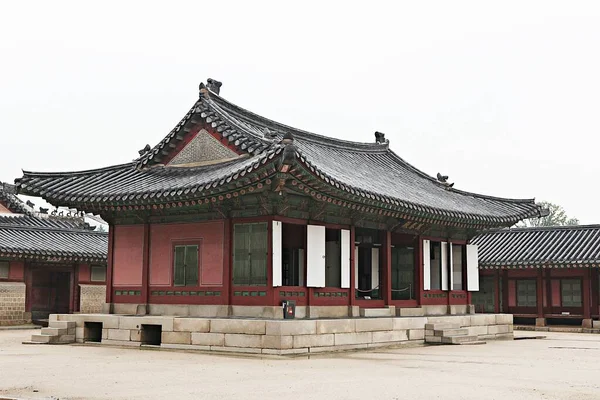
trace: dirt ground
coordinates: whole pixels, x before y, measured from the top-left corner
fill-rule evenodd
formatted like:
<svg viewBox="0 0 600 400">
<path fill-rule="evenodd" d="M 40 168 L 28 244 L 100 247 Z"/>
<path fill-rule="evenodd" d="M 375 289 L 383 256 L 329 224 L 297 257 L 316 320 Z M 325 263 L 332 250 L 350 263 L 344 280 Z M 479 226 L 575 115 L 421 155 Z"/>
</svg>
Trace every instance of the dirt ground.
<svg viewBox="0 0 600 400">
<path fill-rule="evenodd" d="M 291 359 L 266 359 L 180 352 L 114 348 L 76 345 L 57 346 L 47 345 L 24 345 L 20 342 L 29 338 L 33 330 L 0 330 L 0 398 L 71 399 L 376 399 L 515 399 L 600 399 L 600 335 L 561 333 L 546 333 L 547 339 L 489 342 L 485 345 L 422 347 L 349 353 Z M 517 336 L 541 334 L 521 332 Z"/>
</svg>

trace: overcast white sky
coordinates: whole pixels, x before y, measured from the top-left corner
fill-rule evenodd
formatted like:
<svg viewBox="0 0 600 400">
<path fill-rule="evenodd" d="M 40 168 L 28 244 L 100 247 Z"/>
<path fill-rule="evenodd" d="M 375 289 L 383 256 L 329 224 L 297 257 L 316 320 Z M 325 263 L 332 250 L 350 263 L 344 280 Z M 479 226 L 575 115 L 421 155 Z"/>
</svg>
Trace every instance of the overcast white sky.
<svg viewBox="0 0 600 400">
<path fill-rule="evenodd" d="M 374 130 L 385 132 L 392 149 L 409 162 L 433 176 L 439 171 L 449 175 L 457 188 L 496 196 L 548 200 L 563 205 L 569 214 L 586 223 L 600 223 L 597 207 L 600 131 L 600 2 L 453 1 L 361 2 L 361 7 L 345 3 L 301 1 L 290 7 L 291 2 L 168 1 L 160 5 L 149 2 L 76 2 L 2 2 L 0 15 L 0 180 L 12 182 L 23 170 L 62 171 L 96 168 L 131 161 L 147 142 L 153 146 L 170 131 L 198 98 L 198 84 L 210 77 L 223 81 L 221 95 L 234 103 L 275 120 L 313 132 L 356 141 L 374 141 Z"/>
</svg>

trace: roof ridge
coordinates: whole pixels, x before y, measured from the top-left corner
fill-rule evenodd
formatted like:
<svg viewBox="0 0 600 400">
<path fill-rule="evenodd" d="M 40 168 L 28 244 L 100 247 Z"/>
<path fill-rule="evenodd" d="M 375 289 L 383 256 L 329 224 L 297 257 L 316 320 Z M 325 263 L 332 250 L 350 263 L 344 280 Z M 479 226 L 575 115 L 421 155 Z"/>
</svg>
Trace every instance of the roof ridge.
<svg viewBox="0 0 600 400">
<path fill-rule="evenodd" d="M 361 142 L 351 141 L 323 135 L 290 126 L 280 122 L 262 116 L 229 101 L 217 94 L 211 91 L 208 99 L 206 99 L 210 107 L 210 101 L 215 99 L 231 107 L 244 118 L 252 117 L 257 120 L 267 124 L 285 129 L 291 130 L 300 135 L 298 138 L 311 141 L 326 142 L 330 145 L 337 146 L 341 148 L 360 150 L 362 151 L 367 150 L 375 152 L 385 152 L 389 146 L 373 142 Z M 360 149 L 355 149 L 355 147 L 360 147 Z"/>
</svg>

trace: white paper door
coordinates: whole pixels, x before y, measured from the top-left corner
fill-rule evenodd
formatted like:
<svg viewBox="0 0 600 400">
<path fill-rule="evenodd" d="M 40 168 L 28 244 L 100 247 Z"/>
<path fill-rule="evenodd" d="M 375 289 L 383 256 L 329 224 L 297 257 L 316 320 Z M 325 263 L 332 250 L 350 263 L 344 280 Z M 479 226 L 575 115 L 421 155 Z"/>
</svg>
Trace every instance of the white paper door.
<svg viewBox="0 0 600 400">
<path fill-rule="evenodd" d="M 372 281 L 371 285 L 371 289 L 376 289 L 379 285 L 379 248 L 372 248 L 371 257 L 372 255 L 371 266 L 372 270 L 371 273 Z"/>
<path fill-rule="evenodd" d="M 341 288 L 350 288 L 350 231 L 341 229 Z"/>
<path fill-rule="evenodd" d="M 307 287 L 325 287 L 325 250 L 326 246 L 325 241 L 325 227 L 323 226 L 307 225 Z"/>
<path fill-rule="evenodd" d="M 448 289 L 448 243 L 444 242 L 441 242 L 441 282 L 441 289 L 447 291 Z"/>
<path fill-rule="evenodd" d="M 479 278 L 478 255 L 478 250 L 477 245 L 466 245 L 467 257 L 467 291 L 479 291 Z"/>
<path fill-rule="evenodd" d="M 272 228 L 272 286 L 275 287 L 282 286 L 282 223 L 279 221 L 273 221 Z"/>
<path fill-rule="evenodd" d="M 423 255 L 423 283 L 424 281 L 423 290 L 431 290 L 431 269 L 430 246 L 430 240 L 423 240 L 423 245 L 422 249 Z"/>
</svg>

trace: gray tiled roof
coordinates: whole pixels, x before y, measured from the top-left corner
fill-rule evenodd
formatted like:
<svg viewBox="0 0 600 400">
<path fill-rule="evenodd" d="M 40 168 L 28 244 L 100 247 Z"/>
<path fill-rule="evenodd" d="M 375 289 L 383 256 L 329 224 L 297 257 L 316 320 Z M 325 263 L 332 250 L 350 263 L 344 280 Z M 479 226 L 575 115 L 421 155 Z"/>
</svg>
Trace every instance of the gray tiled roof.
<svg viewBox="0 0 600 400">
<path fill-rule="evenodd" d="M 52 221 L 30 216 L 8 217 L 0 219 L 0 258 L 20 258 L 44 261 L 82 261 L 106 263 L 107 257 L 108 237 L 106 233 L 95 232 L 69 224 L 64 221 Z"/>
<path fill-rule="evenodd" d="M 479 253 L 479 266 L 485 268 L 513 267 L 549 267 L 572 266 L 600 266 L 600 225 L 584 225 L 579 226 L 544 227 L 538 228 L 519 228 L 507 229 L 479 235 L 473 239 L 472 243 L 478 245 Z"/>
<path fill-rule="evenodd" d="M 15 186 L 6 183 L 0 182 L 0 204 L 3 204 L 7 208 L 13 213 L 30 214 L 31 212 L 15 194 Z"/>
<path fill-rule="evenodd" d="M 54 203 L 76 202 L 99 203 L 164 197 L 180 194 L 196 193 L 208 186 L 215 186 L 235 179 L 245 170 L 257 168 L 268 159 L 282 154 L 280 142 L 286 133 L 294 137 L 297 159 L 326 184 L 362 198 L 386 203 L 396 210 L 485 225 L 510 225 L 522 219 L 541 215 L 540 207 L 532 200 L 505 199 L 450 189 L 406 162 L 390 150 L 387 143 L 359 143 L 330 138 L 293 128 L 256 115 L 229 102 L 214 93 L 210 92 L 200 98 L 177 126 L 156 146 L 133 163 L 96 170 L 58 174 L 26 172 L 18 182 L 21 192 L 41 196 Z M 202 120 L 240 151 L 247 154 L 247 158 L 213 166 L 182 168 L 158 166 L 162 157 L 180 142 L 185 134 Z"/>
</svg>

